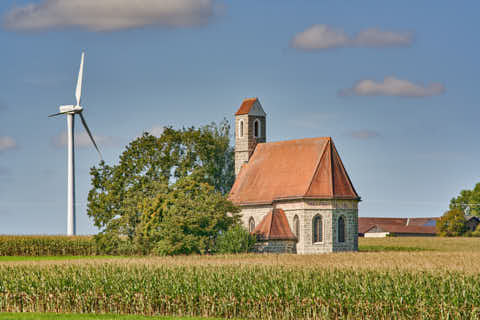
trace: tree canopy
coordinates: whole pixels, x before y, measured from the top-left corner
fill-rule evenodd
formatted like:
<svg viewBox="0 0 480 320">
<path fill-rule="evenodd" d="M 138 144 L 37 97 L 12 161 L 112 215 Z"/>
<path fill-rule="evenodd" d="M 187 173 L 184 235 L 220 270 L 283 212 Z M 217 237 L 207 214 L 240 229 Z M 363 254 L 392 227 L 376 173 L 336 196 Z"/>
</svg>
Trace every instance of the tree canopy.
<svg viewBox="0 0 480 320">
<path fill-rule="evenodd" d="M 197 129 L 193 127 L 179 130 L 167 126 L 159 138 L 146 133 L 129 144 L 121 155 L 119 163 L 111 166 L 103 162 L 98 166 L 91 169 L 92 185 L 88 198 L 87 214 L 93 219 L 95 225 L 102 230 L 96 238 L 107 249 L 117 250 L 123 245 L 143 254 L 154 252 L 161 254 L 192 253 L 201 253 L 210 251 L 217 235 L 238 222 L 237 209 L 226 197 L 234 181 L 234 168 L 233 149 L 229 143 L 229 123 L 225 120 L 218 125 L 212 124 Z"/>
<path fill-rule="evenodd" d="M 477 183 L 473 190 L 462 190 L 459 196 L 451 200 L 450 205 L 450 209 L 459 208 L 464 209 L 468 206 L 470 210 L 469 214 L 480 217 L 480 183 Z"/>
<path fill-rule="evenodd" d="M 453 208 L 445 213 L 437 222 L 436 224 L 439 235 L 444 236 L 460 236 L 464 234 L 466 230 L 466 222 L 464 213 L 462 209 L 458 208 Z"/>
</svg>

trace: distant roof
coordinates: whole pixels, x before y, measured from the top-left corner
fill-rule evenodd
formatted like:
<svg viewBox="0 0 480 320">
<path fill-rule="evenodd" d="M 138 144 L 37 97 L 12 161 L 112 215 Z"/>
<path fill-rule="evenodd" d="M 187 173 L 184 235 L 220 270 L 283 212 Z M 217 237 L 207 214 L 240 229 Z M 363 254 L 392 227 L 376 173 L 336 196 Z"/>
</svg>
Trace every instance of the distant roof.
<svg viewBox="0 0 480 320">
<path fill-rule="evenodd" d="M 260 240 L 297 240 L 296 236 L 292 233 L 287 219 L 285 213 L 282 209 L 274 209 L 268 213 L 257 226 L 253 232 L 254 235 L 255 233 Z"/>
<path fill-rule="evenodd" d="M 240 107 L 235 114 L 235 115 L 239 115 L 248 114 L 250 111 L 256 100 L 257 102 L 258 98 L 246 98 L 242 103 Z"/>
<path fill-rule="evenodd" d="M 398 233 L 407 233 L 430 234 L 436 234 L 435 222 L 440 218 L 435 217 L 427 218 L 396 218 L 358 217 L 358 233 L 366 233 L 371 229 L 375 227 L 385 232 Z"/>
<path fill-rule="evenodd" d="M 403 233 L 414 234 L 436 234 L 436 228 L 431 226 L 412 226 L 410 225 L 408 226 L 392 224 L 378 224 L 373 226 L 372 226 L 367 230 L 364 233 L 368 232 L 371 229 L 375 227 L 384 232 L 395 233 L 399 234 Z"/>
<path fill-rule="evenodd" d="M 229 199 L 237 204 L 250 204 L 271 203 L 276 200 L 295 198 L 340 199 L 360 199 L 353 186 L 332 140 L 330 137 L 322 137 L 258 144 L 250 160 L 242 167 L 230 192 Z"/>
</svg>

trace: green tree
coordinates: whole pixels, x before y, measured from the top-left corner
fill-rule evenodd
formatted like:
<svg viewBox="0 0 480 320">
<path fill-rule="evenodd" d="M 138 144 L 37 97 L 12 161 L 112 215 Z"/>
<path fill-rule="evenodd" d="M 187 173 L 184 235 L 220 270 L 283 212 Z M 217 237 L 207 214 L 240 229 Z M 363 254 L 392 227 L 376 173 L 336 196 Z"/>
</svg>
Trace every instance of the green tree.
<svg viewBox="0 0 480 320">
<path fill-rule="evenodd" d="M 166 196 L 162 204 L 162 212 L 163 218 L 158 228 L 154 231 L 157 235 L 153 237 L 158 240 L 155 245 L 154 252 L 157 254 L 166 255 L 200 253 L 200 254 L 213 252 L 217 237 L 220 233 L 228 230 L 230 226 L 239 224 L 238 208 L 234 205 L 207 183 L 203 183 L 194 177 L 189 177 L 180 179 Z"/>
<path fill-rule="evenodd" d="M 218 236 L 216 246 L 216 251 L 223 254 L 234 253 L 245 253 L 251 251 L 256 241 L 256 237 L 248 232 L 243 226 L 237 224 L 231 227 L 225 232 Z"/>
<path fill-rule="evenodd" d="M 473 190 L 462 190 L 459 196 L 451 200 L 450 205 L 450 209 L 459 208 L 464 209 L 468 205 L 470 208 L 470 215 L 472 215 L 480 217 L 480 183 L 477 183 Z"/>
<path fill-rule="evenodd" d="M 220 125 L 212 124 L 197 129 L 191 128 L 176 130 L 167 126 L 159 138 L 146 133 L 130 143 L 120 157 L 119 164 L 111 166 L 102 161 L 98 167 L 91 168 L 92 186 L 88 198 L 87 214 L 93 219 L 95 225 L 102 230 L 97 237 L 99 243 L 112 252 L 120 252 L 127 248 L 141 254 L 150 252 L 162 238 L 164 234 L 158 230 L 163 223 L 164 215 L 169 219 L 173 211 L 170 197 L 175 194 L 179 199 L 182 192 L 195 198 L 186 186 L 194 180 L 203 187 L 195 188 L 195 192 L 204 192 L 217 201 L 221 202 L 226 209 L 226 195 L 234 182 L 234 168 L 233 149 L 229 143 L 230 126 L 225 119 Z M 173 206 L 179 215 L 192 212 L 178 204 Z M 226 230 L 231 220 L 226 219 Z M 190 252 L 203 252 L 195 249 Z M 212 186 L 207 191 L 207 185 Z"/>
<path fill-rule="evenodd" d="M 454 208 L 446 212 L 437 222 L 437 229 L 438 233 L 442 236 L 446 236 L 451 237 L 456 236 L 460 236 L 464 234 L 466 230 L 466 222 L 463 210 L 459 208 Z"/>
</svg>

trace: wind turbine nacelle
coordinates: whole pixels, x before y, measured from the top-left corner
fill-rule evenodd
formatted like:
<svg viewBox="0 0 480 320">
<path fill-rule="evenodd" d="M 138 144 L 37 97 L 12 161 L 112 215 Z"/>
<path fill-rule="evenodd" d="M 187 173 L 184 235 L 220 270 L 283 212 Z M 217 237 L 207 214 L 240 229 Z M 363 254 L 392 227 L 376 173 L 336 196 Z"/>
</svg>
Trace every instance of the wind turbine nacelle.
<svg viewBox="0 0 480 320">
<path fill-rule="evenodd" d="M 60 106 L 59 109 L 61 113 L 77 113 L 82 111 L 84 109 L 80 106 L 67 105 L 65 106 Z"/>
</svg>

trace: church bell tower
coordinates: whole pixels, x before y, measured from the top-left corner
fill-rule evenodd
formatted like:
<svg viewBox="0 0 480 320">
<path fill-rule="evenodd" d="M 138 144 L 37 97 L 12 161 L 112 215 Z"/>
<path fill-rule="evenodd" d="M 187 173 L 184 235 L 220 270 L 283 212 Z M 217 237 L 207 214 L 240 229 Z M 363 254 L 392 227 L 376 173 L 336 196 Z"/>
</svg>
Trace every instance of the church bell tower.
<svg viewBox="0 0 480 320">
<path fill-rule="evenodd" d="M 254 151 L 257 144 L 266 142 L 266 115 L 258 99 L 259 98 L 248 98 L 243 101 L 240 107 L 235 114 L 235 175 L 237 176 L 243 164 L 247 163 Z"/>
</svg>

